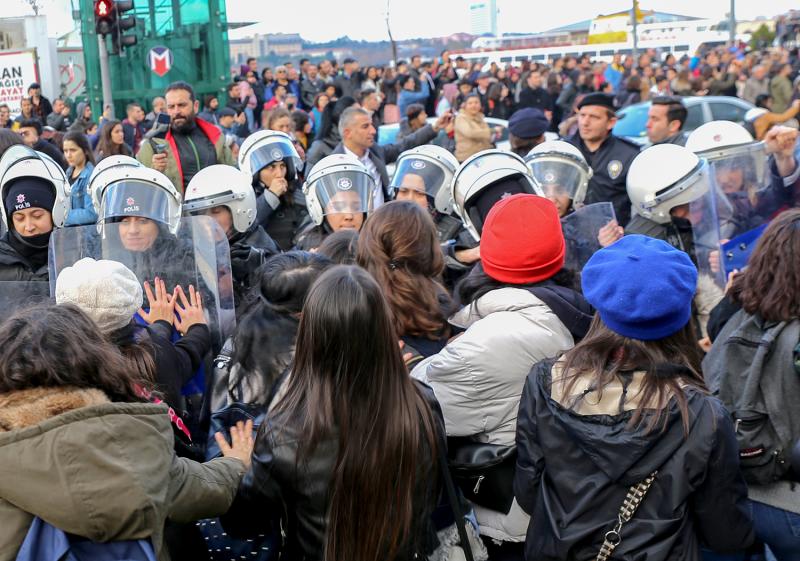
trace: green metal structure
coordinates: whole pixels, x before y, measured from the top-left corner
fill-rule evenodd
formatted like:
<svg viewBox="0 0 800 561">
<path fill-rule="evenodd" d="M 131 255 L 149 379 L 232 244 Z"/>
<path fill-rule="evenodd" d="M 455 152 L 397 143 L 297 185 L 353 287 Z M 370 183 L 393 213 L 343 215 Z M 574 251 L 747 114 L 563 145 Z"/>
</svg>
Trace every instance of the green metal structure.
<svg viewBox="0 0 800 561">
<path fill-rule="evenodd" d="M 110 55 L 111 82 L 116 115 L 125 117 L 125 105 L 136 100 L 149 111 L 152 98 L 163 94 L 166 87 L 171 82 L 182 80 L 192 85 L 199 100 L 206 94 L 215 93 L 224 97 L 225 87 L 230 80 L 229 52 L 225 0 L 135 0 L 134 9 L 124 15 L 135 15 L 137 22 L 136 28 L 126 31 L 127 36 L 136 33 L 138 43 L 115 55 Z M 102 90 L 99 57 L 98 36 L 95 30 L 94 0 L 80 0 L 80 25 L 86 69 L 86 91 L 95 116 L 102 114 Z M 161 78 L 150 69 L 148 55 L 151 48 L 159 46 L 168 47 L 173 53 L 172 68 Z M 106 37 L 110 48 L 111 37 Z"/>
</svg>

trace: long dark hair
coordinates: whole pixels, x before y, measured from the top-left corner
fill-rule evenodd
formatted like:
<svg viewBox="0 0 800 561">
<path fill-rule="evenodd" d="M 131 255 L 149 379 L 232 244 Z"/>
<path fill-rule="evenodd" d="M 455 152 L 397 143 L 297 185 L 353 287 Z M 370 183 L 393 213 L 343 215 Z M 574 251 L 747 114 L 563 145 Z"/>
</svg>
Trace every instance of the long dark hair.
<svg viewBox="0 0 800 561">
<path fill-rule="evenodd" d="M 689 433 L 689 414 L 684 385 L 707 392 L 701 369 L 701 354 L 691 320 L 675 334 L 656 341 L 645 341 L 629 338 L 616 333 L 607 327 L 597 313 L 588 332 L 581 341 L 563 355 L 561 371 L 563 375 L 559 383 L 564 383 L 562 395 L 570 395 L 579 377 L 590 377 L 589 387 L 601 394 L 604 388 L 626 372 L 645 371 L 641 392 L 637 395 L 638 403 L 628 424 L 629 428 L 635 428 L 647 419 L 646 430 L 651 431 L 660 424 L 665 428 L 668 420 L 667 405 L 673 397 L 680 411 L 685 435 Z"/>
<path fill-rule="evenodd" d="M 760 316 L 763 320 L 780 322 L 800 318 L 800 270 L 797 265 L 800 258 L 800 209 L 792 209 L 784 212 L 774 219 L 761 236 L 745 270 L 734 279 L 730 295 L 734 301 L 738 302 L 747 313 Z"/>
<path fill-rule="evenodd" d="M 393 201 L 381 207 L 369 217 L 359 235 L 357 262 L 371 273 L 381 287 L 388 302 L 394 318 L 395 327 L 399 335 L 423 336 L 435 340 L 446 334 L 447 318 L 450 306 L 450 299 L 440 280 L 445 265 L 436 228 L 431 215 L 414 202 L 406 201 Z"/>
<path fill-rule="evenodd" d="M 69 131 L 63 136 L 63 141 L 70 141 L 76 144 L 84 153 L 86 161 L 85 165 L 90 163 L 93 165 L 96 163 L 94 154 L 91 149 L 88 139 L 82 132 L 74 131 Z"/>
<path fill-rule="evenodd" d="M 70 304 L 55 305 L 44 304 L 20 310 L 0 326 L 0 393 L 36 388 L 70 387 L 102 390 L 112 401 L 125 402 L 139 402 L 140 389 L 147 389 L 149 384 L 129 368 L 129 364 L 114 345 L 102 335 L 97 325 L 79 308 Z"/>
<path fill-rule="evenodd" d="M 307 297 L 299 327 L 296 354 L 286 393 L 274 413 L 296 419 L 305 438 L 299 443 L 298 462 L 307 460 L 323 439 L 338 433 L 338 452 L 330 486 L 330 499 L 324 558 L 329 560 L 372 561 L 376 559 L 394 559 L 400 550 L 414 546 L 421 525 L 429 516 L 417 516 L 420 505 L 413 505 L 416 487 L 430 484 L 436 473 L 433 463 L 436 440 L 432 411 L 405 369 L 388 306 L 377 283 L 368 273 L 358 266 L 335 266 L 320 277 Z M 426 463 L 425 449 L 431 454 Z"/>
<path fill-rule="evenodd" d="M 114 144 L 111 139 L 111 133 L 116 126 L 121 125 L 121 121 L 117 120 L 106 120 L 103 124 L 100 134 L 100 138 L 96 150 L 97 160 L 113 155 L 118 155 L 133 156 L 131 149 L 124 141 L 121 145 Z"/>
<path fill-rule="evenodd" d="M 236 387 L 248 377 L 255 376 L 262 379 L 264 388 L 270 388 L 291 362 L 300 313 L 307 294 L 312 284 L 332 262 L 320 255 L 299 251 L 283 253 L 269 258 L 259 271 L 258 299 L 240 321 L 234 339 L 234 352 L 231 363 L 239 366 L 232 375 L 231 386 Z M 267 401 L 268 395 L 263 395 L 263 400 Z"/>
</svg>

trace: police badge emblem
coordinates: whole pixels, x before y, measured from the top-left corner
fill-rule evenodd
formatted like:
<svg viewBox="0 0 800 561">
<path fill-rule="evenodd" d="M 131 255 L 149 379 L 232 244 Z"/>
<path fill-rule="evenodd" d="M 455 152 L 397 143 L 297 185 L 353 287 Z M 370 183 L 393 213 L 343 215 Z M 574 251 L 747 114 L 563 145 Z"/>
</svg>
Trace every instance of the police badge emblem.
<svg viewBox="0 0 800 561">
<path fill-rule="evenodd" d="M 616 179 L 621 173 L 623 169 L 623 164 L 618 160 L 613 160 L 607 164 L 607 171 L 611 179 Z"/>
</svg>

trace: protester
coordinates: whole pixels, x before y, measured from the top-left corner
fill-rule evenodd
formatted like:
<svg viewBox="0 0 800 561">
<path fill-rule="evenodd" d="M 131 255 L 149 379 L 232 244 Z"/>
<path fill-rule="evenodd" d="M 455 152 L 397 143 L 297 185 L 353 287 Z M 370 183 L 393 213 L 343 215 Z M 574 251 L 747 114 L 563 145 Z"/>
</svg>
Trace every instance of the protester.
<svg viewBox="0 0 800 561">
<path fill-rule="evenodd" d="M 585 334 L 591 319 L 591 310 L 579 295 L 565 286 L 572 283 L 571 275 L 562 271 L 565 247 L 560 222 L 554 205 L 543 197 L 519 193 L 501 200 L 490 210 L 481 235 L 481 266 L 464 279 L 455 290 L 464 307 L 448 320 L 455 329 L 465 330 L 440 352 L 417 365 L 411 374 L 432 387 L 442 407 L 448 436 L 505 446 L 514 445 L 517 412 L 525 376 L 538 361 L 554 357 L 573 346 Z M 507 487 L 501 513 L 492 501 L 474 504 L 477 521 L 492 559 L 495 555 L 521 560 L 528 520 Z"/>
<path fill-rule="evenodd" d="M 42 95 L 40 84 L 34 82 L 29 85 L 27 92 L 27 94 L 31 101 L 34 115 L 41 123 L 45 123 L 47 118 L 53 111 L 53 107 L 49 99 Z"/>
<path fill-rule="evenodd" d="M 60 165 L 66 171 L 67 164 L 62 152 L 52 143 L 44 139 L 42 136 L 43 131 L 41 122 L 35 119 L 19 121 L 18 131 L 26 145 L 48 156 Z"/>
<path fill-rule="evenodd" d="M 69 131 L 63 139 L 64 155 L 69 165 L 65 173 L 70 185 L 70 209 L 65 221 L 65 226 L 72 226 L 87 225 L 96 223 L 98 217 L 93 205 L 91 195 L 88 190 L 89 180 L 94 169 L 95 159 L 88 140 L 84 134 L 74 131 Z"/>
<path fill-rule="evenodd" d="M 164 140 L 155 140 L 143 143 L 137 157 L 143 164 L 165 174 L 182 193 L 195 173 L 209 165 L 218 164 L 235 165 L 235 161 L 219 129 L 215 126 L 197 117 L 199 103 L 195 98 L 194 89 L 186 82 L 174 82 L 168 86 L 165 95 L 170 122 L 170 128 Z M 160 147 L 158 152 L 154 151 L 154 146 Z"/>
<path fill-rule="evenodd" d="M 455 119 L 455 155 L 459 162 L 463 162 L 471 156 L 479 152 L 492 148 L 495 134 L 487 124 L 481 111 L 480 97 L 476 94 L 470 94 L 465 99 Z"/>
<path fill-rule="evenodd" d="M 271 412 L 257 439 L 252 466 L 224 523 L 227 532 L 257 531 L 263 511 L 279 512 L 287 532 L 284 552 L 289 558 L 368 560 L 379 558 L 411 560 L 431 554 L 437 537 L 430 517 L 440 493 L 436 453 L 440 441 L 441 418 L 431 391 L 412 382 L 403 363 L 389 309 L 375 280 L 358 267 L 337 266 L 322 275 L 308 293 L 299 324 L 295 357 L 288 378 L 285 393 Z"/>
<path fill-rule="evenodd" d="M 56 99 L 53 108 L 53 112 L 48 115 L 46 119 L 46 124 L 59 132 L 65 132 L 70 127 L 72 123 L 69 117 L 70 113 L 70 106 L 66 104 L 64 100 L 60 99 Z"/>
<path fill-rule="evenodd" d="M 117 120 L 106 120 L 103 125 L 100 132 L 100 138 L 96 150 L 96 159 L 98 163 L 107 157 L 120 155 L 125 156 L 134 156 L 133 152 L 131 148 L 125 141 L 124 128 L 122 123 Z"/>
<path fill-rule="evenodd" d="M 14 558 L 27 533 L 34 542 L 45 542 L 46 530 L 37 530 L 35 519 L 59 531 L 98 543 L 147 539 L 147 547 L 165 559 L 164 526 L 167 519 L 186 522 L 223 513 L 229 508 L 242 475 L 249 465 L 252 446 L 251 427 L 242 425 L 230 428 L 234 446 L 222 448 L 226 457 L 203 465 L 175 456 L 172 430 L 166 406 L 143 403 L 139 392 L 151 382 L 140 379 L 115 347 L 107 341 L 93 321 L 75 305 L 46 306 L 24 310 L 5 321 L 0 332 L 3 359 L 0 368 L 0 473 L 4 474 L 0 488 L 3 510 L 2 542 L 4 551 Z M 109 494 L 85 493 L 86 487 L 101 485 Z"/>
<path fill-rule="evenodd" d="M 371 274 L 381 287 L 394 317 L 395 329 L 405 345 L 404 352 L 410 352 L 425 358 L 441 351 L 449 337 L 447 318 L 451 312 L 452 302 L 441 282 L 441 277 L 444 270 L 444 261 L 435 225 L 429 213 L 413 202 L 407 201 L 393 201 L 375 211 L 359 234 L 357 262 Z"/>
<path fill-rule="evenodd" d="M 134 154 L 138 153 L 141 142 L 146 130 L 143 122 L 145 118 L 144 110 L 140 104 L 136 103 L 129 103 L 126 108 L 126 117 L 122 122 L 125 143 L 129 146 Z"/>
<path fill-rule="evenodd" d="M 745 507 L 746 488 L 737 467 L 737 450 L 732 421 L 717 399 L 709 397 L 701 375 L 699 350 L 690 319 L 698 272 L 686 254 L 661 241 L 633 234 L 594 254 L 582 272 L 583 294 L 598 311 L 584 340 L 556 360 L 537 363 L 524 385 L 516 431 L 518 452 L 513 494 L 531 518 L 526 541 L 526 556 L 540 559 L 593 558 L 602 550 L 620 560 L 642 555 L 663 560 L 675 555 L 699 561 L 701 545 L 722 552 L 746 547 L 753 541 L 753 530 Z M 566 528 L 555 528 L 551 520 L 573 520 Z M 634 500 L 639 508 L 629 506 Z"/>
</svg>

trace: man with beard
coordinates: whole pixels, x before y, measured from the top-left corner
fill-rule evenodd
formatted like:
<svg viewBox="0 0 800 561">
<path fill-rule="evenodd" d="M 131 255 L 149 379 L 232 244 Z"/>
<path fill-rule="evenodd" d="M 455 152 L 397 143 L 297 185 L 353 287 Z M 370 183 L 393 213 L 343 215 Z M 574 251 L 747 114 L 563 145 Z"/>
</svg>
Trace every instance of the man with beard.
<svg viewBox="0 0 800 561">
<path fill-rule="evenodd" d="M 154 138 L 143 142 L 136 158 L 146 166 L 164 173 L 182 193 L 190 181 L 198 171 L 214 164 L 236 165 L 235 160 L 225 142 L 225 137 L 218 127 L 197 117 L 199 104 L 195 97 L 193 89 L 188 83 L 179 81 L 169 85 L 165 93 L 167 113 L 170 117 L 170 127 L 164 140 Z"/>
</svg>

